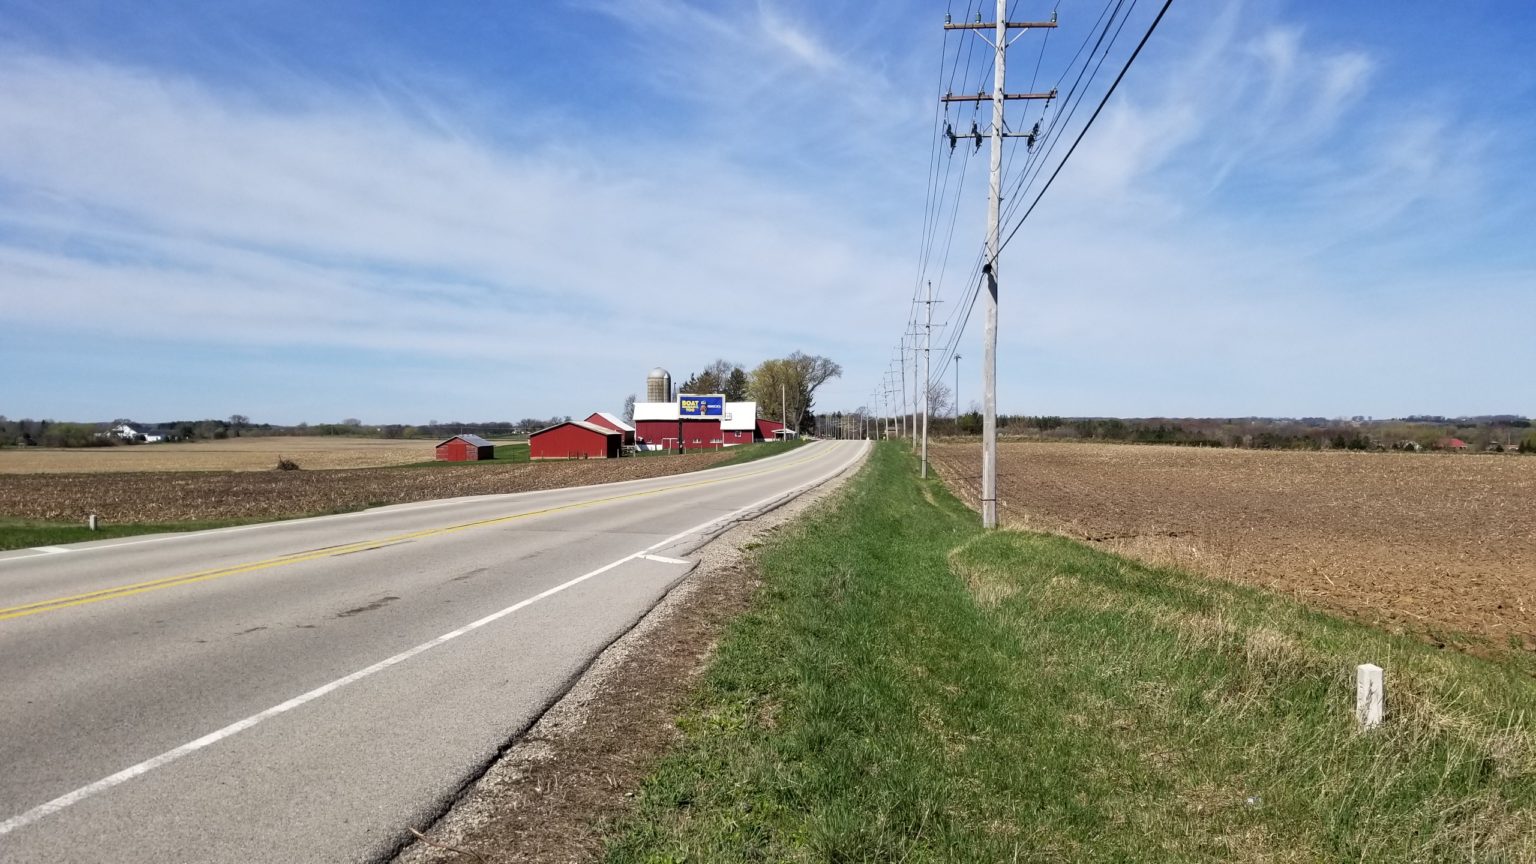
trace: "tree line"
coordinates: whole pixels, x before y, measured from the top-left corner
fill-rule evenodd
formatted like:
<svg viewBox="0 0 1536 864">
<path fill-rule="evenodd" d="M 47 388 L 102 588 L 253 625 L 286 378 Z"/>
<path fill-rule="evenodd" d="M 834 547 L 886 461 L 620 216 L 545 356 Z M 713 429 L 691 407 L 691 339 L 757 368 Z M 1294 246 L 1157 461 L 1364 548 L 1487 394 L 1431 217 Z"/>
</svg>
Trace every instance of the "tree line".
<svg viewBox="0 0 1536 864">
<path fill-rule="evenodd" d="M 816 391 L 830 379 L 842 376 L 842 367 L 829 358 L 797 351 L 785 357 L 764 360 L 748 371 L 743 365 L 723 359 L 717 359 L 682 383 L 677 392 L 698 395 L 723 394 L 727 401 L 756 401 L 760 418 L 777 418 L 782 414 L 787 427 L 805 433 L 815 433 L 817 420 L 813 409 Z M 635 396 L 631 395 L 625 401 L 624 420 L 632 421 Z"/>
</svg>

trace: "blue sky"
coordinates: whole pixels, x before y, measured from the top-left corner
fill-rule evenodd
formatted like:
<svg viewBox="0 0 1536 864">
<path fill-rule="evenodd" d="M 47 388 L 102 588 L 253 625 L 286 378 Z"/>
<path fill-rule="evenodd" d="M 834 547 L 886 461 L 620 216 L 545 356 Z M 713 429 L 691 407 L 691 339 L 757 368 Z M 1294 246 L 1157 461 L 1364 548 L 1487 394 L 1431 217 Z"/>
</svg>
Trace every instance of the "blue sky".
<svg viewBox="0 0 1536 864">
<path fill-rule="evenodd" d="M 0 383 L 0 413 L 15 417 L 164 419 L 242 414 L 270 422 L 478 420 L 615 410 L 658 363 L 682 377 L 719 356 L 747 364 L 797 349 L 832 356 L 846 369 L 817 399 L 824 410 L 861 406 L 891 361 L 917 283 L 940 57 L 963 68 L 968 43 L 938 26 L 962 2 L 845 2 L 613 0 L 504 4 L 373 2 L 0 2 Z M 1074 415 L 1317 415 L 1536 412 L 1536 68 L 1525 58 L 1536 37 L 1536 8 L 1528 4 L 1197 2 L 1177 3 L 1076 155 L 1002 258 L 1001 411 Z M 952 319 L 984 231 L 985 154 L 945 158 L 955 230 L 949 267 L 927 266 Z M 1104 4 L 1062 2 L 1057 32 L 1025 34 L 1011 53 L 1010 90 L 1058 78 Z M 1094 103 L 1159 4 L 1141 0 L 1090 95 Z M 979 357 L 979 309 L 958 342 L 961 355 Z M 977 364 L 962 360 L 961 402 L 975 399 Z M 1019 1 L 1016 18 L 1046 18 L 1052 4 Z M 985 73 L 978 50 L 964 87 L 973 91 Z"/>
</svg>

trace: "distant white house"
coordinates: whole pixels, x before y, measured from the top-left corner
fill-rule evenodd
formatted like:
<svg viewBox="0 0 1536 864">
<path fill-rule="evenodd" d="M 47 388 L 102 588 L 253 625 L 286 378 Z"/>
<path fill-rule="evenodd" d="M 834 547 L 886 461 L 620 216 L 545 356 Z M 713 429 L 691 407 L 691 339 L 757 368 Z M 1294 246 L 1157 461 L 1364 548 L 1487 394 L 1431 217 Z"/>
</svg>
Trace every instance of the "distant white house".
<svg viewBox="0 0 1536 864">
<path fill-rule="evenodd" d="M 127 424 L 119 424 L 110 428 L 107 434 L 124 441 L 140 443 L 160 443 L 164 441 L 163 435 L 142 432 Z"/>
</svg>

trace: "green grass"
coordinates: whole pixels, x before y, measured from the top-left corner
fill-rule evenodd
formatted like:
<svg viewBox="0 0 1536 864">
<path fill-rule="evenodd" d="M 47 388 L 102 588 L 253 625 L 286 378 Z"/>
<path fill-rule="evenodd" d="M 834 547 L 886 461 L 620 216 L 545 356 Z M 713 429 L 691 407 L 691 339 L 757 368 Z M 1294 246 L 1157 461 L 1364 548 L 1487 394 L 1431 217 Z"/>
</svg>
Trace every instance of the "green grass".
<svg viewBox="0 0 1536 864">
<path fill-rule="evenodd" d="M 919 481 L 902 447 L 882 444 L 840 500 L 758 554 L 764 585 L 751 612 L 732 625 L 680 726 L 685 739 L 646 783 L 631 816 L 611 828 L 608 859 L 615 862 L 748 861 L 1276 861 L 1534 861 L 1536 851 L 1536 684 L 1527 672 L 1309 612 L 1286 598 L 1142 566 L 1060 538 L 1009 531 L 990 533 L 936 481 Z M 1387 668 L 1388 725 L 1368 735 L 1353 728 L 1353 668 L 1372 661 Z"/>
<path fill-rule="evenodd" d="M 155 524 L 147 523 L 117 524 L 105 523 L 95 532 L 86 528 L 83 523 L 64 523 L 23 520 L 0 520 L 0 551 L 109 539 L 146 534 L 204 530 L 267 520 L 236 520 Z"/>
</svg>

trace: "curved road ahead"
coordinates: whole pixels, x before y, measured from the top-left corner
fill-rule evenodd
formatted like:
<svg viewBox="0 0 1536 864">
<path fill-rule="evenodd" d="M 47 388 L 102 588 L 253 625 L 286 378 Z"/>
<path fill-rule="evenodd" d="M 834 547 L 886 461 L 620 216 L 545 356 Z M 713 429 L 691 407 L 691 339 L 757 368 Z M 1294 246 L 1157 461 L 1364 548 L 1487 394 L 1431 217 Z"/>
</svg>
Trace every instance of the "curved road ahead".
<svg viewBox="0 0 1536 864">
<path fill-rule="evenodd" d="M 855 466 L 868 449 L 862 442 L 818 442 L 780 456 L 738 466 L 609 485 L 402 505 L 351 514 L 204 532 L 0 553 L 0 862 L 132 862 L 377 861 L 440 812 L 463 785 L 555 701 L 599 652 L 639 620 L 694 564 L 684 557 L 713 534 Z"/>
</svg>

